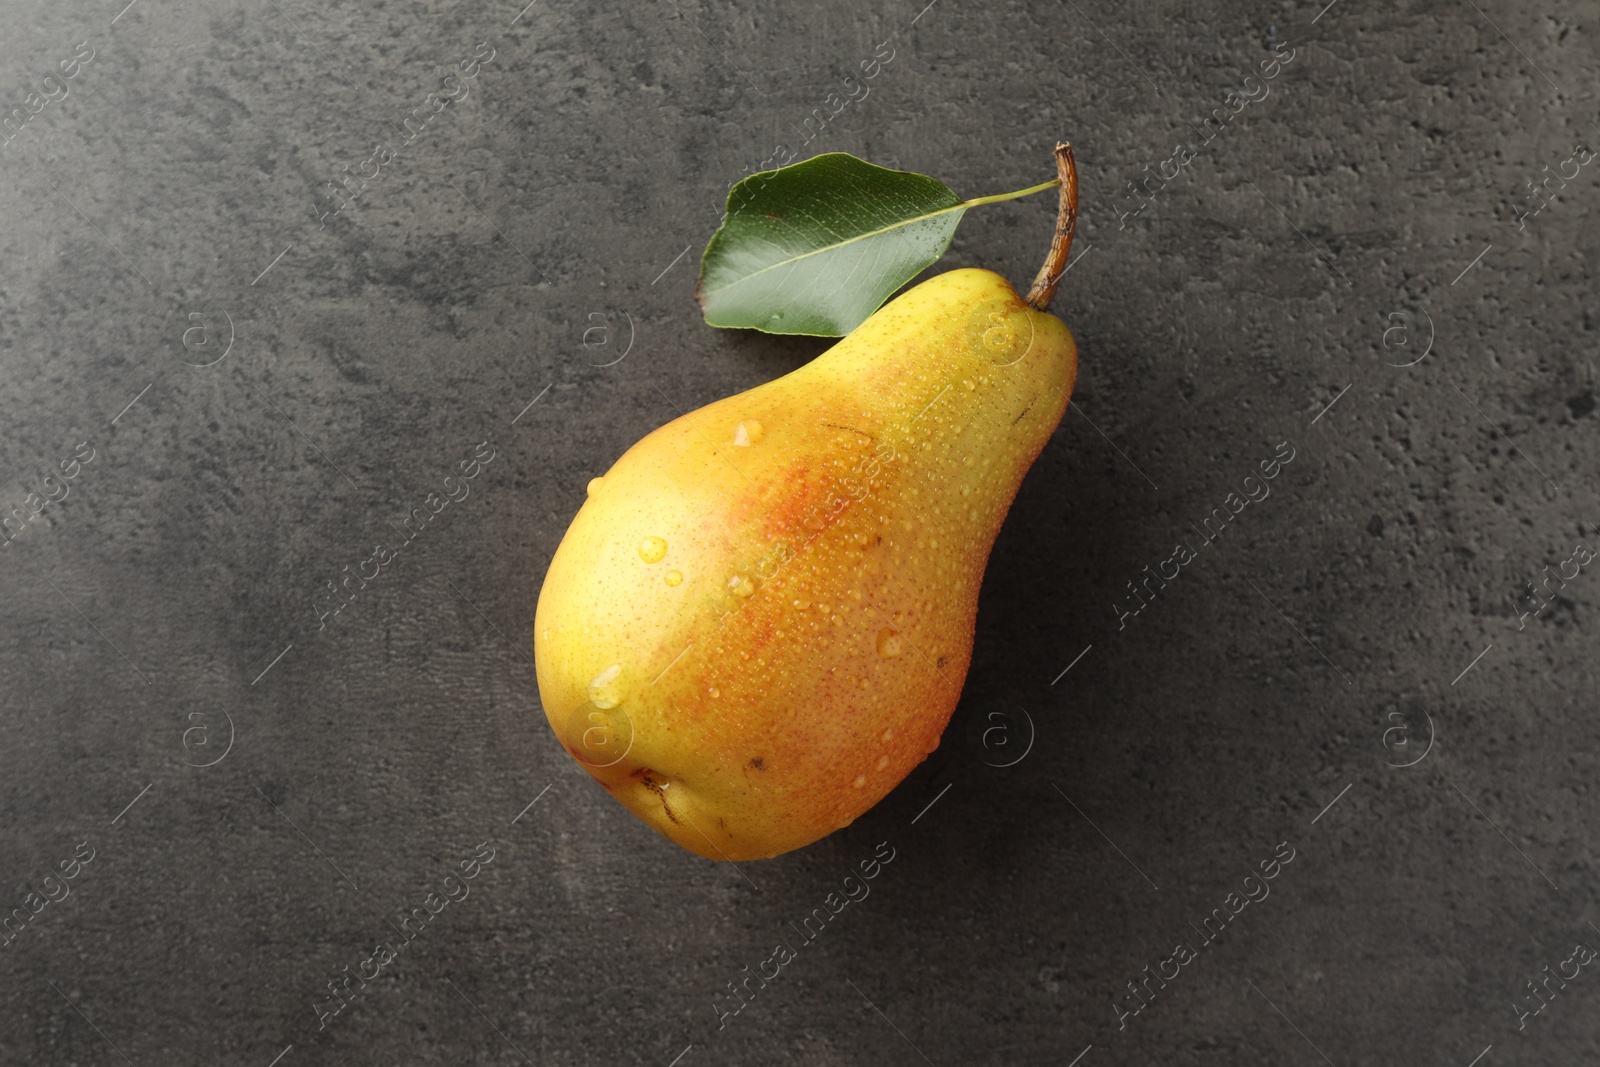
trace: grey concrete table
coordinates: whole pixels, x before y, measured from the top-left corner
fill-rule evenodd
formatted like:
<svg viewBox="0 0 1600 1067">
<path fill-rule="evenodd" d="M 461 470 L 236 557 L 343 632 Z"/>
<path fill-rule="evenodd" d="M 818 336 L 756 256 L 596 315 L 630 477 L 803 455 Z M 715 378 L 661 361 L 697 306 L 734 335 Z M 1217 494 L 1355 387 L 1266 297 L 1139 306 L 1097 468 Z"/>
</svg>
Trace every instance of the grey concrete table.
<svg viewBox="0 0 1600 1067">
<path fill-rule="evenodd" d="M 374 3 L 10 0 L 0 12 L 0 289 L 3 653 L 0 1060 L 8 1064 L 1066 1064 L 1578 1064 L 1600 1054 L 1596 822 L 1596 413 L 1597 10 L 1576 2 L 1068 3 Z M 1057 303 L 1083 350 L 1074 406 L 1022 487 L 984 583 L 974 667 L 942 747 L 881 805 L 815 847 L 737 868 L 691 857 L 629 816 L 560 751 L 540 715 L 530 654 L 533 608 L 545 567 L 590 479 L 654 426 L 798 367 L 826 344 L 706 328 L 690 293 L 730 182 L 777 152 L 847 151 L 982 195 L 1045 181 L 1057 138 L 1075 143 L 1085 205 L 1076 260 Z M 1052 208 L 1047 196 L 974 211 L 939 268 L 981 264 L 1025 284 L 1045 251 Z M 830 910 L 845 875 L 878 857 L 869 894 Z M 425 523 L 407 515 L 454 492 Z M 1245 482 L 1277 455 L 1275 480 Z"/>
</svg>

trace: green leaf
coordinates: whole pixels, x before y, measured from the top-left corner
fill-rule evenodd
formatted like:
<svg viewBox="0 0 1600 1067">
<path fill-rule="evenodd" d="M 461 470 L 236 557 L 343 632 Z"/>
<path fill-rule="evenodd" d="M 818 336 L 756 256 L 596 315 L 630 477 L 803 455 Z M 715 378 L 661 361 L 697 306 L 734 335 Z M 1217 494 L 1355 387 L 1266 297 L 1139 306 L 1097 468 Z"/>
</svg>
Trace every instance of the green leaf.
<svg viewBox="0 0 1600 1067">
<path fill-rule="evenodd" d="M 777 170 L 761 172 L 738 182 L 729 193 L 726 217 L 703 253 L 697 296 L 710 326 L 752 328 L 775 334 L 844 336 L 872 314 L 895 290 L 942 255 L 967 207 L 993 198 L 965 202 L 942 183 L 930 177 L 876 166 L 846 153 L 827 153 Z"/>
</svg>

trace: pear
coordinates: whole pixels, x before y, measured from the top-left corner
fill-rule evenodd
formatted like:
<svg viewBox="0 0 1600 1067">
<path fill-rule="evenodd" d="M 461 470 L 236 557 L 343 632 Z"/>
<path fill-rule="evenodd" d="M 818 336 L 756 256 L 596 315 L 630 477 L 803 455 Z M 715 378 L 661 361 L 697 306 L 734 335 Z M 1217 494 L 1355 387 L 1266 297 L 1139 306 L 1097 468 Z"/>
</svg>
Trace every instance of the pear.
<svg viewBox="0 0 1600 1067">
<path fill-rule="evenodd" d="M 779 379 L 695 410 L 649 433 L 596 479 L 550 563 L 535 613 L 535 655 L 540 698 L 553 733 L 582 768 L 643 822 L 691 852 L 716 861 L 767 858 L 803 846 L 847 825 L 885 796 L 935 749 L 959 698 L 971 658 L 980 585 L 990 550 L 1023 477 L 1061 421 L 1076 377 L 1076 344 L 1066 325 L 1045 310 L 1065 269 L 1076 213 L 1076 179 L 1069 146 L 1060 145 L 1061 211 L 1049 256 L 1026 300 L 993 271 L 960 268 L 931 278 L 890 301 L 824 354 Z"/>
</svg>

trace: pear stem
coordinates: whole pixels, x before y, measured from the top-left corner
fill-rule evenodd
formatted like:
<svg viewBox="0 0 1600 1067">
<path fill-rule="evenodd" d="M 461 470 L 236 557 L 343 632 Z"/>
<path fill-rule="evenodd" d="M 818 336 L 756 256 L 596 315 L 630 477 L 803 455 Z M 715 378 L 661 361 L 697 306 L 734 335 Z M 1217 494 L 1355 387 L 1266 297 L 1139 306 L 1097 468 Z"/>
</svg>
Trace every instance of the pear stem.
<svg viewBox="0 0 1600 1067">
<path fill-rule="evenodd" d="M 1060 194 L 1057 221 L 1049 252 L 1024 300 L 1028 305 L 1041 312 L 1047 311 L 1068 266 L 1070 250 L 1075 232 L 1078 206 L 1077 175 L 1072 149 L 1069 143 L 1058 143 L 1053 151 L 1059 176 Z"/>
</svg>

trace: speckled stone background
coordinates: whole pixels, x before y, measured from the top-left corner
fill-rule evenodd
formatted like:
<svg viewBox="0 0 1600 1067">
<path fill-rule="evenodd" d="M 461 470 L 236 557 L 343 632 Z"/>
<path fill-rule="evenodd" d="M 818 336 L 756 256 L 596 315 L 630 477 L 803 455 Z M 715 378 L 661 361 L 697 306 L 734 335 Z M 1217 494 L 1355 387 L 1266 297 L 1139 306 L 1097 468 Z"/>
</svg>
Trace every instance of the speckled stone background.
<svg viewBox="0 0 1600 1067">
<path fill-rule="evenodd" d="M 307 3 L 303 0 L 9 0 L 0 16 L 0 403 L 3 498 L 0 795 L 0 1060 L 8 1064 L 783 1064 L 1568 1065 L 1600 1056 L 1596 822 L 1596 484 L 1597 8 L 1459 0 L 1312 3 L 904 2 Z M 774 861 L 712 865 L 668 844 L 610 800 L 553 742 L 537 705 L 530 630 L 542 574 L 591 477 L 663 421 L 796 368 L 825 343 L 706 328 L 690 294 L 729 182 L 786 144 L 931 173 L 973 197 L 1045 181 L 1057 138 L 1075 143 L 1084 200 L 1076 260 L 1056 305 L 1082 345 L 1075 403 L 1024 484 L 988 568 L 966 696 L 939 750 L 885 801 L 841 833 Z M 1045 251 L 1053 205 L 1044 196 L 972 212 L 939 268 L 980 264 L 1026 284 Z M 494 457 L 353 602 L 319 621 L 328 583 L 353 570 L 474 451 Z M 330 994 L 426 896 L 468 887 L 348 1001 Z M 893 861 L 810 942 L 795 928 L 878 849 Z M 1197 555 L 1146 602 L 1132 592 L 1187 537 Z M 727 985 L 764 969 L 785 937 L 796 957 L 740 1001 Z M 1294 457 L 1253 503 L 1243 480 L 1281 447 Z M 1233 492 L 1241 510 L 1212 544 L 1195 531 Z M 329 181 L 376 171 L 361 195 L 336 212 Z"/>
</svg>

